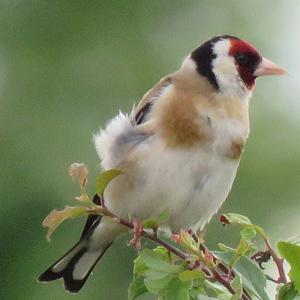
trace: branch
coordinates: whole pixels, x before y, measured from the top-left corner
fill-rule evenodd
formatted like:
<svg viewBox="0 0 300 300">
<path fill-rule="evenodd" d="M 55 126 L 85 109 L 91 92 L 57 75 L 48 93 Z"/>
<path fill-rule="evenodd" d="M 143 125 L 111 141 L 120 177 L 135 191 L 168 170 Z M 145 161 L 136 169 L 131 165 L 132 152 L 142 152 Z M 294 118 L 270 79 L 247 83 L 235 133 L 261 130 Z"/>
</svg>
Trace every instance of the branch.
<svg viewBox="0 0 300 300">
<path fill-rule="evenodd" d="M 171 254 L 172 253 L 183 260 L 188 262 L 190 255 L 159 238 L 155 230 L 153 230 L 153 234 L 147 232 L 143 229 L 140 233 L 140 235 L 152 241 L 168 250 Z M 230 276 L 225 275 L 221 274 L 217 264 L 214 266 L 205 266 L 207 270 L 204 270 L 207 279 L 211 281 L 216 281 L 223 285 L 233 296 L 236 292 L 231 285 L 231 280 Z M 110 217 L 118 223 L 130 229 L 134 230 L 135 226 L 134 222 L 129 221 L 118 216 L 107 209 L 104 204 L 104 200 L 101 198 L 101 206 L 95 206 L 88 209 L 88 214 L 97 214 L 104 215 Z M 207 247 L 200 243 L 200 249 L 205 253 L 206 252 L 214 258 L 213 254 L 209 251 Z M 251 299 L 244 290 L 242 297 L 243 300 L 251 300 Z M 192 238 L 196 239 L 195 234 L 191 233 Z M 227 274 L 231 271 L 226 267 Z M 200 266 L 195 266 L 194 268 L 199 267 Z"/>
<path fill-rule="evenodd" d="M 277 280 L 278 281 L 272 280 L 279 284 L 280 283 L 286 284 L 287 282 L 287 280 L 283 266 L 284 260 L 278 256 L 271 246 L 269 241 L 266 237 L 264 240 L 264 241 L 268 250 L 276 265 L 279 275 L 279 276 Z"/>
<path fill-rule="evenodd" d="M 167 249 L 169 251 L 177 256 L 182 259 L 185 260 L 187 259 L 189 255 L 188 255 L 179 249 L 169 244 L 163 240 L 157 237 L 157 235 L 155 232 L 152 234 L 147 232 L 143 229 L 141 233 L 141 235 L 150 240 L 151 240 Z M 108 216 L 112 218 L 118 223 L 131 229 L 134 229 L 134 225 L 133 222 L 127 220 L 120 217 L 116 215 L 110 211 L 105 207 L 101 207 L 100 205 L 98 209 L 97 205 L 95 210 L 95 208 L 93 208 L 88 211 L 92 214 L 94 214 L 94 213 L 103 215 Z"/>
<path fill-rule="evenodd" d="M 181 230 L 179 234 L 172 234 L 171 239 L 178 244 L 179 248 L 158 237 L 157 230 L 159 226 L 166 223 L 169 215 L 163 212 L 155 219 L 151 219 L 140 222 L 136 220 L 129 220 L 121 218 L 112 212 L 106 207 L 103 195 L 106 187 L 114 178 L 122 174 L 122 171 L 114 169 L 103 171 L 98 177 L 96 183 L 96 194 L 91 201 L 85 190 L 87 179 L 88 170 L 84 164 L 73 163 L 70 168 L 70 174 L 74 179 L 78 179 L 80 184 L 81 196 L 75 197 L 82 205 L 73 207 L 67 206 L 61 211 L 54 210 L 47 216 L 43 222 L 43 227 L 48 227 L 48 232 L 47 234 L 48 240 L 53 232 L 64 220 L 81 216 L 92 215 L 99 215 L 109 217 L 118 223 L 132 230 L 133 232 L 133 238 L 129 244 L 135 247 L 137 250 L 141 248 L 141 236 L 161 246 L 165 249 L 165 253 L 171 258 L 172 263 L 184 265 L 186 270 L 182 272 L 176 270 L 174 275 L 178 276 L 182 275 L 182 282 L 187 280 L 191 282 L 201 274 L 201 280 L 208 281 L 217 282 L 227 289 L 230 294 L 237 296 L 243 300 L 251 300 L 251 297 L 243 285 L 242 279 L 235 291 L 235 281 L 239 275 L 233 268 L 234 263 L 242 256 L 248 257 L 253 249 L 253 238 L 258 234 L 262 237 L 266 246 L 266 251 L 259 251 L 250 257 L 259 264 L 260 268 L 263 269 L 262 264 L 267 262 L 271 257 L 276 265 L 279 275 L 277 280 L 265 275 L 269 279 L 278 284 L 287 284 L 287 278 L 283 266 L 284 261 L 272 248 L 266 234 L 262 228 L 252 223 L 247 217 L 238 214 L 230 213 L 222 215 L 220 219 L 223 224 L 237 224 L 242 226 L 240 242 L 235 250 L 225 245 L 220 245 L 221 250 L 227 249 L 234 252 L 233 260 L 227 264 L 214 255 L 206 246 L 202 235 L 197 236 L 192 230 Z M 133 281 L 131 287 L 133 292 L 138 292 L 140 281 Z M 184 264 L 180 261 L 171 256 L 172 254 L 184 262 Z M 185 272 L 190 270 L 194 272 Z M 198 274 L 200 270 L 202 273 Z"/>
</svg>

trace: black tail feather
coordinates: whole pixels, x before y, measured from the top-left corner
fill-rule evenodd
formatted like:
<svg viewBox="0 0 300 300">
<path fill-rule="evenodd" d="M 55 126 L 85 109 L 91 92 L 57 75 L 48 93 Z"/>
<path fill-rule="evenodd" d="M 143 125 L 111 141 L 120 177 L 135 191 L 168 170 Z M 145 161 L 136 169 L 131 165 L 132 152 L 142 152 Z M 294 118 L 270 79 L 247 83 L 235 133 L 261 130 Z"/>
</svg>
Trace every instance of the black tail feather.
<svg viewBox="0 0 300 300">
<path fill-rule="evenodd" d="M 63 273 L 66 269 L 67 267 L 63 270 L 59 272 L 55 272 L 52 270 L 54 266 L 58 263 L 77 247 L 79 246 L 79 241 L 78 243 L 74 245 L 71 249 L 60 258 L 56 261 L 45 271 L 38 277 L 38 281 L 41 282 L 48 282 L 59 279 L 59 278 L 63 277 Z"/>
<path fill-rule="evenodd" d="M 65 289 L 73 293 L 77 293 L 83 286 L 87 280 L 91 273 L 94 268 L 100 259 L 112 243 L 111 243 L 104 249 L 99 254 L 99 256 L 83 278 L 79 280 L 73 278 L 73 272 L 76 265 L 84 254 L 89 250 L 85 247 L 81 247 L 77 253 L 75 254 L 62 271 L 58 272 L 53 271 L 53 267 L 60 261 L 64 259 L 67 255 L 77 247 L 80 247 L 79 242 L 61 258 L 57 261 L 44 272 L 39 276 L 38 281 L 43 282 L 47 282 L 55 280 L 62 278 L 64 282 Z"/>
<path fill-rule="evenodd" d="M 58 260 L 39 276 L 38 281 L 43 282 L 48 282 L 62 278 L 64 282 L 65 289 L 73 293 L 77 293 L 83 286 L 97 263 L 112 243 L 110 243 L 105 247 L 99 249 L 99 256 L 95 260 L 92 266 L 91 265 L 83 279 L 78 280 L 73 278 L 73 272 L 76 265 L 80 260 L 85 253 L 89 251 L 87 245 L 87 241 L 101 221 L 101 216 L 91 215 L 87 217 L 87 220 L 80 238 L 79 242 L 72 247 L 65 255 Z M 67 259 L 66 266 L 61 270 L 56 272 L 53 270 L 56 265 L 65 259 Z M 101 203 L 100 198 L 97 194 L 93 198 L 93 202 L 98 205 Z M 69 259 L 67 256 L 71 254 L 71 252 L 74 252 Z M 75 249 L 78 248 L 78 250 Z"/>
</svg>

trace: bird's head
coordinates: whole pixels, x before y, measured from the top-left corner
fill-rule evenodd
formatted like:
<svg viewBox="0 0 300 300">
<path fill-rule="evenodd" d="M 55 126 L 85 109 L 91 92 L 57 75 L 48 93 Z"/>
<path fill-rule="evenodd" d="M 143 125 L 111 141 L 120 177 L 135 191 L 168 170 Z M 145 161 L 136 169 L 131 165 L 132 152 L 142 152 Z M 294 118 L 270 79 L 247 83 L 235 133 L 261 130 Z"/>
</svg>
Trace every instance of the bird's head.
<svg viewBox="0 0 300 300">
<path fill-rule="evenodd" d="M 249 43 L 236 37 L 227 35 L 222 35 L 210 39 L 195 49 L 185 61 L 184 64 L 193 65 L 199 74 L 207 79 L 213 88 L 225 95 L 244 98 L 249 98 L 255 86 L 255 81 L 258 76 L 269 75 L 280 75 L 286 73 L 283 69 L 265 58 Z"/>
</svg>

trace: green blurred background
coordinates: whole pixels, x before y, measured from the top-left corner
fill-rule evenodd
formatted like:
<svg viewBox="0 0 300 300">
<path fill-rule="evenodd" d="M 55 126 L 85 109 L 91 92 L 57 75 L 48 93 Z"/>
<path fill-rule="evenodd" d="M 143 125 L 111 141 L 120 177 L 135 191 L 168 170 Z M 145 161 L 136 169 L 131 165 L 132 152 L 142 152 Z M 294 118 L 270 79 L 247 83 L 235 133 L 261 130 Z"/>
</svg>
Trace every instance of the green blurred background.
<svg viewBox="0 0 300 300">
<path fill-rule="evenodd" d="M 87 163 L 91 172 L 90 181 L 99 171 L 99 163 L 91 140 L 92 134 L 120 109 L 127 111 L 152 86 L 163 76 L 179 67 L 183 58 L 196 46 L 211 36 L 224 33 L 233 34 L 251 41 L 265 56 L 288 69 L 289 76 L 259 79 L 251 105 L 251 121 L 252 129 L 233 190 L 222 211 L 232 211 L 248 215 L 253 221 L 263 226 L 272 236 L 272 242 L 299 234 L 300 157 L 299 127 L 300 105 L 299 31 L 300 25 L 300 1 L 219 1 L 215 0 L 197 1 L 77 1 L 64 0 L 42 1 L 0 0 L 0 7 L 0 187 L 0 299 L 126 299 L 135 251 L 126 246 L 130 236 L 122 237 L 104 257 L 85 287 L 76 297 L 65 292 L 60 281 L 45 285 L 36 283 L 37 274 L 66 251 L 77 240 L 83 220 L 68 221 L 53 237 L 51 245 L 47 243 L 41 223 L 46 214 L 52 209 L 74 204 L 73 196 L 78 192 L 77 187 L 69 178 L 67 170 L 70 163 L 76 161 Z M 234 244 L 237 240 L 237 232 L 231 229 L 224 229 L 215 219 L 208 227 L 207 242 L 212 247 L 219 241 Z"/>
</svg>

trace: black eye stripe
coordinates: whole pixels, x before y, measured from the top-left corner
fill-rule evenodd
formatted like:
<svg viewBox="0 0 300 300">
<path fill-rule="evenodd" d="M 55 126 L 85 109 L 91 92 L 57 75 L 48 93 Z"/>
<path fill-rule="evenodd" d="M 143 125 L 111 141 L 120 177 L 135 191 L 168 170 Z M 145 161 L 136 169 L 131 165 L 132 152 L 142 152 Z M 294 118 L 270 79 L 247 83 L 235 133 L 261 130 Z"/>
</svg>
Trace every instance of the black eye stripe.
<svg viewBox="0 0 300 300">
<path fill-rule="evenodd" d="M 245 64 L 249 62 L 249 56 L 248 56 L 245 54 L 237 54 L 235 58 L 238 63 L 241 64 Z"/>
<path fill-rule="evenodd" d="M 251 53 L 239 53 L 237 54 L 236 54 L 234 58 L 235 58 L 236 63 L 241 66 L 246 67 L 253 69 L 257 66 L 261 59 L 258 55 L 255 55 Z"/>
</svg>

